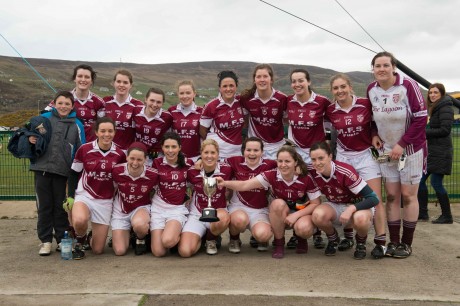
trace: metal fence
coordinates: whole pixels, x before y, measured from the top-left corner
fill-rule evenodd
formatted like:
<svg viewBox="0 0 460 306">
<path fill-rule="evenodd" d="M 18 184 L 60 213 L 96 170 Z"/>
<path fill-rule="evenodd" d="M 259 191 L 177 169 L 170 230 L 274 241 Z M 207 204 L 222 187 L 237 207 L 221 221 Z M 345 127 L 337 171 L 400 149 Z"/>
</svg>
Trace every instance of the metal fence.
<svg viewBox="0 0 460 306">
<path fill-rule="evenodd" d="M 12 156 L 7 149 L 7 144 L 13 132 L 7 131 L 0 131 L 0 200 L 31 200 L 35 199 L 33 174 L 29 170 L 29 161 L 26 159 L 18 159 Z M 460 176 L 460 124 L 456 123 L 452 129 L 452 133 L 454 148 L 454 155 L 452 173 L 450 176 L 445 176 L 444 180 L 444 184 L 452 201 L 455 202 L 460 202 L 460 184 L 459 180 Z M 431 200 L 436 200 L 432 187 L 428 185 Z"/>
</svg>

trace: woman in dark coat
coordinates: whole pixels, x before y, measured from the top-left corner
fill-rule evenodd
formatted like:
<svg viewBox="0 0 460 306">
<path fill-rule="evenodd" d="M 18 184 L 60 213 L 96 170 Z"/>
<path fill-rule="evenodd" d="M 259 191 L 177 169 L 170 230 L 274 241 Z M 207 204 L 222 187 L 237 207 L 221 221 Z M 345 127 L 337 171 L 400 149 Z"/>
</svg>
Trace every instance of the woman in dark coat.
<svg viewBox="0 0 460 306">
<path fill-rule="evenodd" d="M 442 213 L 438 218 L 431 222 L 435 224 L 449 224 L 453 223 L 448 194 L 443 185 L 443 181 L 444 175 L 451 175 L 453 152 L 453 148 L 451 136 L 451 132 L 453 121 L 453 99 L 449 96 L 445 94 L 445 87 L 439 83 L 430 85 L 427 97 L 429 120 L 426 130 L 428 148 L 427 169 L 427 173 L 423 175 L 420 184 L 418 193 L 419 207 L 419 221 L 428 221 L 429 218 L 427 206 L 428 202 L 428 192 L 426 184 L 427 179 L 431 174 L 431 184 L 435 191 L 436 195 L 441 207 Z"/>
</svg>

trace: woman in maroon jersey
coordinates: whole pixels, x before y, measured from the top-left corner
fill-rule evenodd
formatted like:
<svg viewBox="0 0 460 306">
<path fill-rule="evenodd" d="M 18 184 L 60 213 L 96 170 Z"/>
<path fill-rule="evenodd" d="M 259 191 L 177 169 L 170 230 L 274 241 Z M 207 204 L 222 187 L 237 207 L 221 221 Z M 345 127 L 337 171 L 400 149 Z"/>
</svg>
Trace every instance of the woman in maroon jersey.
<svg viewBox="0 0 460 306">
<path fill-rule="evenodd" d="M 337 74 L 332 77 L 330 81 L 330 86 L 331 92 L 334 98 L 334 103 L 327 108 L 326 115 L 329 120 L 337 132 L 337 147 L 336 160 L 352 165 L 359 174 L 376 194 L 379 199 L 382 199 L 381 190 L 381 176 L 380 165 L 373 157 L 371 151 L 373 148 L 372 144 L 373 138 L 379 139 L 376 126 L 372 119 L 372 105 L 368 99 L 355 96 L 353 92 L 350 78 L 345 74 Z M 386 235 L 385 230 L 385 211 L 382 201 L 375 208 L 375 234 L 374 241 L 376 245 L 370 254 L 376 259 L 380 259 L 384 257 L 385 253 Z M 341 242 L 339 246 L 339 250 L 343 250 L 351 248 L 354 244 L 353 237 L 346 237 Z"/>
<path fill-rule="evenodd" d="M 266 190 L 263 188 L 242 192 L 234 192 L 229 202 L 228 208 L 230 215 L 229 235 L 230 233 L 229 252 L 234 253 L 240 253 L 241 249 L 241 241 L 239 235 L 249 228 L 253 236 L 258 243 L 258 251 L 266 251 L 268 248 L 268 242 L 273 235 L 268 215 L 268 202 Z M 243 141 L 241 151 L 244 156 L 236 156 L 225 159 L 232 168 L 234 174 L 233 177 L 238 180 L 246 180 L 254 177 L 264 171 L 274 169 L 277 165 L 275 161 L 262 158 L 263 152 L 263 142 L 259 139 L 255 137 L 249 137 Z"/>
<path fill-rule="evenodd" d="M 348 164 L 338 161 L 332 161 L 332 152 L 329 145 L 324 141 L 312 145 L 310 149 L 310 156 L 312 161 L 313 169 L 311 175 L 315 182 L 315 184 L 326 197 L 327 201 L 319 205 L 315 210 L 312 217 L 314 224 L 326 233 L 329 241 L 325 251 L 325 256 L 332 256 L 336 254 L 340 240 L 337 232 L 334 226 L 350 226 L 356 230 L 355 238 L 357 243 L 354 255 L 354 259 L 364 259 L 366 256 L 366 242 L 368 231 L 372 222 L 373 213 L 371 209 L 379 203 L 379 199 L 375 193 L 368 185 L 358 174 L 354 168 Z"/>
<path fill-rule="evenodd" d="M 307 253 L 308 249 L 307 238 L 312 237 L 315 227 L 313 223 L 311 214 L 321 201 L 319 199 L 320 193 L 313 182 L 313 178 L 309 177 L 306 164 L 292 146 L 285 145 L 278 151 L 277 158 L 277 169 L 265 171 L 255 177 L 245 181 L 229 181 L 222 178 L 218 178 L 219 186 L 228 188 L 237 191 L 246 191 L 258 188 L 270 188 L 271 193 L 274 200 L 270 203 L 269 210 L 269 218 L 274 234 L 274 249 L 271 257 L 279 259 L 284 257 L 284 246 L 285 242 L 284 233 L 286 227 L 294 229 L 298 237 L 298 241 L 296 253 L 300 254 Z M 296 167 L 299 167 L 301 175 L 297 175 Z"/>
<path fill-rule="evenodd" d="M 135 139 L 135 126 L 133 118 L 142 108 L 145 105 L 139 100 L 134 98 L 129 94 L 133 86 L 133 76 L 130 71 L 122 69 L 117 71 L 113 79 L 113 85 L 115 89 L 115 95 L 111 96 L 107 96 L 103 98 L 105 105 L 105 116 L 112 118 L 116 125 L 116 132 L 114 142 L 124 150 L 126 150 Z"/>
<path fill-rule="evenodd" d="M 145 105 L 133 118 L 135 126 L 135 132 L 136 141 L 144 143 L 147 147 L 149 157 L 147 163 L 150 167 L 152 163 L 153 159 L 159 156 L 161 152 L 161 147 L 160 142 L 164 134 L 171 128 L 172 122 L 172 117 L 170 113 L 162 109 L 165 99 L 165 94 L 162 89 L 155 88 L 151 88 L 146 92 Z"/>
<path fill-rule="evenodd" d="M 90 90 L 96 79 L 96 71 L 91 66 L 84 64 L 80 64 L 73 69 L 72 81 L 75 83 L 75 88 L 71 91 L 75 102 L 74 105 L 74 109 L 77 115 L 77 118 L 81 120 L 84 126 L 86 141 L 89 142 L 96 139 L 94 132 L 93 125 L 97 118 L 104 116 L 104 102 L 101 98 L 92 92 Z M 44 110 L 51 110 L 54 105 L 54 99 Z"/>
<path fill-rule="evenodd" d="M 151 192 L 158 182 L 158 175 L 154 170 L 146 166 L 147 148 L 143 143 L 135 142 L 129 146 L 127 153 L 127 162 L 115 166 L 112 171 L 112 176 L 117 189 L 113 205 L 113 209 L 111 222 L 112 234 L 112 247 L 116 255 L 125 255 L 129 246 L 131 226 L 136 236 L 135 255 L 143 255 L 147 250 L 145 238 L 149 230 L 151 198 Z"/>
<path fill-rule="evenodd" d="M 203 209 L 208 206 L 208 198 L 203 189 L 203 179 L 207 178 L 220 176 L 226 179 L 230 179 L 232 174 L 232 169 L 228 164 L 219 162 L 219 145 L 214 139 L 207 139 L 202 142 L 201 149 L 201 158 L 203 166 L 201 170 L 192 167 L 187 170 L 187 179 L 194 189 L 190 206 L 190 213 L 187 221 L 182 231 L 178 249 L 181 257 L 189 257 L 195 254 L 200 248 L 202 238 L 205 237 L 206 242 L 205 244 L 207 254 L 213 255 L 218 253 L 216 240 L 218 235 L 222 234 L 228 227 L 230 219 L 227 209 L 227 198 L 225 188 L 219 189 L 216 192 L 211 198 L 212 207 L 217 209 L 217 216 L 221 221 L 211 223 L 207 222 L 203 222 L 199 220 L 202 214 Z"/>
<path fill-rule="evenodd" d="M 180 103 L 178 105 L 172 106 L 168 109 L 173 118 L 172 127 L 172 131 L 178 133 L 181 139 L 181 150 L 187 158 L 191 158 L 195 163 L 200 155 L 200 150 L 201 138 L 199 133 L 200 125 L 200 119 L 203 108 L 199 106 L 197 106 L 194 100 L 196 95 L 196 90 L 193 81 L 189 80 L 183 80 L 178 82 L 177 87 L 177 94 Z"/>
<path fill-rule="evenodd" d="M 243 137 L 242 136 L 244 121 L 243 109 L 240 104 L 239 99 L 236 95 L 238 83 L 238 76 L 232 71 L 223 71 L 218 74 L 219 94 L 217 98 L 207 103 L 203 110 L 200 121 L 200 134 L 203 139 L 214 139 L 219 145 L 219 157 L 223 159 L 228 157 L 240 155 L 241 146 Z"/>
<path fill-rule="evenodd" d="M 249 119 L 248 136 L 254 136 L 260 138 L 264 143 L 264 157 L 272 159 L 276 159 L 278 149 L 285 143 L 284 138 L 284 131 L 283 118 L 286 108 L 287 98 L 285 94 L 273 88 L 274 78 L 274 72 L 272 66 L 268 64 L 260 64 L 255 67 L 252 75 L 253 83 L 252 87 L 243 91 L 240 100 L 244 109 L 249 113 Z"/>
<path fill-rule="evenodd" d="M 112 169 L 117 164 L 125 162 L 126 158 L 125 154 L 113 141 L 115 134 L 115 124 L 111 118 L 105 117 L 97 119 L 95 125 L 95 132 L 97 140 L 83 145 L 79 148 L 76 154 L 71 168 L 75 171 L 69 178 L 69 185 L 68 189 L 69 195 L 72 199 L 75 192 L 75 202 L 72 209 L 72 223 L 75 229 L 77 241 L 75 246 L 74 259 L 80 259 L 84 258 L 85 254 L 82 249 L 82 245 L 86 242 L 87 237 L 86 232 L 88 228 L 88 222 L 91 221 L 92 237 L 90 244 L 94 254 L 99 254 L 103 253 L 106 240 L 109 228 L 113 205 L 114 187 L 112 175 Z M 77 188 L 75 188 L 77 179 L 80 172 L 81 174 Z"/>
<path fill-rule="evenodd" d="M 183 226 L 187 220 L 188 210 L 185 204 L 187 197 L 186 191 L 187 187 L 187 171 L 193 164 L 192 159 L 187 159 L 181 151 L 181 140 L 178 134 L 174 132 L 166 132 L 161 140 L 161 144 L 164 156 L 154 160 L 152 167 L 156 169 L 159 180 L 155 195 L 152 200 L 150 229 L 151 233 L 151 250 L 154 256 L 160 257 L 166 255 L 168 249 L 172 248 L 178 244 Z"/>
</svg>

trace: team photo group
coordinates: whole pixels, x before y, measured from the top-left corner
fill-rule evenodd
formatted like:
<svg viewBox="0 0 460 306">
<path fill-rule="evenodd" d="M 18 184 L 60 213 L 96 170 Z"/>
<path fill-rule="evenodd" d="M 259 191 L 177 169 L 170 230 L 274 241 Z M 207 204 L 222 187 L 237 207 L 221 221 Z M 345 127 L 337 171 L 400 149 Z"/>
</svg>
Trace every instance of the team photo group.
<svg viewBox="0 0 460 306">
<path fill-rule="evenodd" d="M 241 253 L 240 235 L 247 230 L 251 232 L 250 245 L 261 252 L 270 252 L 273 258 L 280 259 L 285 256 L 285 248 L 293 248 L 297 254 L 307 254 L 309 238 L 313 247 L 323 249 L 326 257 L 350 249 L 354 259 L 394 257 L 405 258 L 410 257 L 417 222 L 429 220 L 427 179 L 430 175 L 443 214 L 432 223 L 452 223 L 448 194 L 443 185 L 443 176 L 451 173 L 453 151 L 450 132 L 453 120 L 452 102 L 441 83 L 432 84 L 424 98 L 416 82 L 396 71 L 396 59 L 390 52 L 379 52 L 371 59 L 374 81 L 368 85 L 366 98 L 355 96 L 350 78 L 345 74 L 336 74 L 330 80 L 330 99 L 312 91 L 309 71 L 295 68 L 289 75 L 292 93 L 283 93 L 274 88 L 275 75 L 271 64 L 258 64 L 252 72 L 252 88 L 238 89 L 238 75 L 230 69 L 217 73 L 218 96 L 201 107 L 195 103 L 196 89 L 192 80 L 178 80 L 175 88 L 179 103 L 164 110 L 165 92 L 158 88 L 149 88 L 143 102 L 132 97 L 133 75 L 127 70 L 118 70 L 113 77 L 114 95 L 101 98 L 90 91 L 96 80 L 96 73 L 91 66 L 83 64 L 74 68 L 72 79 L 76 85 L 72 91 L 60 91 L 39 117 L 47 121 L 49 138 L 42 153 L 31 161 L 30 168 L 34 173 L 38 212 L 37 233 L 41 242 L 39 256 L 51 255 L 54 237 L 60 252 L 62 239 L 68 235 L 74 240 L 71 258 L 82 259 L 90 253 L 96 255 L 105 252 L 108 241 L 115 255 L 125 255 L 132 246 L 136 255 L 151 253 L 156 257 L 169 255 L 191 257 L 201 249 L 211 256 L 225 248 L 231 253 Z M 30 135 L 27 139 L 31 146 L 44 146 L 40 135 Z M 367 250 L 368 232 L 374 232 L 372 250 Z M 291 234 L 285 239 L 285 231 L 293 229 Z"/>
</svg>

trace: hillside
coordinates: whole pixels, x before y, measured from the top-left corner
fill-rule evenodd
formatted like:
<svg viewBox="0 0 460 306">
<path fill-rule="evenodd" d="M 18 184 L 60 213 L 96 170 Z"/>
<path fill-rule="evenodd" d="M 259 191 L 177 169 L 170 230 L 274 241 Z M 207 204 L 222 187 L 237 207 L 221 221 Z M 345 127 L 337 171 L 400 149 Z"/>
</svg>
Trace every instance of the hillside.
<svg viewBox="0 0 460 306">
<path fill-rule="evenodd" d="M 217 72 L 224 70 L 234 70 L 240 77 L 239 91 L 251 85 L 251 74 L 256 63 L 248 62 L 201 62 L 157 64 L 108 63 L 96 62 L 85 62 L 93 67 L 97 72 L 97 78 L 92 91 L 101 96 L 113 94 L 111 83 L 114 73 L 121 68 L 130 70 L 134 76 L 134 87 L 132 91 L 132 96 L 144 100 L 143 94 L 151 87 L 158 87 L 168 92 L 175 92 L 175 82 L 184 79 L 193 79 L 198 89 L 199 98 L 196 103 L 203 104 L 217 94 Z M 10 113 L 25 109 L 38 111 L 44 108 L 53 97 L 53 92 L 20 58 L 0 56 L 0 126 L 4 125 L 11 126 L 11 120 L 6 124 L 4 117 Z M 73 88 L 72 75 L 73 67 L 84 62 L 46 59 L 28 59 L 29 63 L 57 90 L 69 90 Z M 329 96 L 329 78 L 338 72 L 314 66 L 309 66 L 285 64 L 273 64 L 275 72 L 275 88 L 289 94 L 293 91 L 290 89 L 289 72 L 295 68 L 304 68 L 311 73 L 312 87 L 319 93 Z M 372 79 L 372 75 L 367 72 L 350 72 L 356 93 L 362 96 L 367 85 Z M 166 106 L 176 104 L 178 99 L 174 96 L 168 96 Z"/>
</svg>

